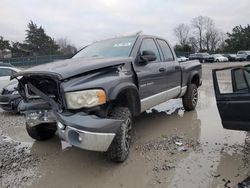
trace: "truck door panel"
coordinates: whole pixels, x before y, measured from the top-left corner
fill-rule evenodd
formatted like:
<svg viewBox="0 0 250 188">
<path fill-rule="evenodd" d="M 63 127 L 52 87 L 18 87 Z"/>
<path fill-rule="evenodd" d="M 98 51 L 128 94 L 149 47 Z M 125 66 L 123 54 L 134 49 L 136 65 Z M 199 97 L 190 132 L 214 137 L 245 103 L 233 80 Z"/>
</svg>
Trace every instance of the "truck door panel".
<svg viewBox="0 0 250 188">
<path fill-rule="evenodd" d="M 139 84 L 139 91 L 140 97 L 142 100 L 142 110 L 144 110 L 163 102 L 166 100 L 166 80 L 165 67 L 163 63 L 161 61 L 159 50 L 153 38 L 144 38 L 142 41 L 139 51 L 138 55 L 139 55 L 145 50 L 153 51 L 156 55 L 157 59 L 155 61 L 146 63 L 147 64 L 140 64 L 138 63 L 135 69 L 138 78 Z"/>
<path fill-rule="evenodd" d="M 217 105 L 222 122 L 223 127 L 227 129 L 237 130 L 250 131 L 250 90 L 249 86 L 250 80 L 250 72 L 247 71 L 248 67 L 242 68 L 234 68 L 230 68 L 213 70 L 213 77 L 214 87 Z M 233 92 L 231 93 L 221 93 L 218 81 L 217 74 L 218 71 L 222 71 L 227 69 L 231 69 L 232 86 Z"/>
</svg>

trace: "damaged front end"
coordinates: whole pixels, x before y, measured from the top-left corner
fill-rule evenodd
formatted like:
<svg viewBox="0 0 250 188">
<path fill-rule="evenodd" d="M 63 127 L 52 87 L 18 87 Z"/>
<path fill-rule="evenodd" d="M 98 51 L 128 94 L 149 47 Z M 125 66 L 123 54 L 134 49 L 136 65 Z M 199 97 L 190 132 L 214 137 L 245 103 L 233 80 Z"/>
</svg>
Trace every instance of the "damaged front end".
<svg viewBox="0 0 250 188">
<path fill-rule="evenodd" d="M 24 100 L 19 106 L 19 110 L 25 113 L 27 126 L 34 127 L 44 124 L 48 124 L 56 129 L 57 129 L 59 137 L 72 145 L 83 149 L 95 151 L 100 151 L 104 152 L 107 151 L 115 136 L 117 131 L 122 123 L 122 121 L 118 120 L 103 118 L 80 109 L 76 110 L 71 110 L 67 109 L 67 104 L 64 91 L 61 85 L 61 81 L 54 75 L 44 74 L 30 74 L 28 75 L 24 75 L 20 78 L 17 78 L 19 82 L 19 92 Z"/>
</svg>

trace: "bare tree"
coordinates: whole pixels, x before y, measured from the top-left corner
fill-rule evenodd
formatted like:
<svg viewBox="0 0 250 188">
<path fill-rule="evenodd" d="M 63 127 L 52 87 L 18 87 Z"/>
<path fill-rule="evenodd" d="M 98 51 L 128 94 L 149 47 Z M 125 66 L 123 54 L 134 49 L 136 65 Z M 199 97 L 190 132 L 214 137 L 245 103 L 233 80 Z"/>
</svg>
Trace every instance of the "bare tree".
<svg viewBox="0 0 250 188">
<path fill-rule="evenodd" d="M 192 36 L 192 37 L 189 38 L 189 44 L 191 47 L 191 51 L 196 52 L 197 51 L 199 47 L 198 46 L 198 42 L 196 38 Z"/>
<path fill-rule="evenodd" d="M 213 39 L 214 42 L 217 36 L 217 31 L 215 27 L 214 21 L 211 19 L 207 17 L 205 19 L 204 17 L 205 23 L 205 29 L 203 41 L 205 46 L 208 52 L 209 51 L 210 51 L 212 47 L 211 45 Z"/>
<path fill-rule="evenodd" d="M 213 25 L 213 20 L 212 22 L 211 18 L 204 16 L 199 16 L 194 18 L 193 17 L 192 24 L 193 28 L 197 30 L 197 33 L 198 37 L 197 37 L 199 45 L 199 49 L 201 52 L 202 48 L 202 45 L 204 41 L 203 38 L 204 40 L 205 31 L 206 31 L 208 26 L 211 25 Z"/>
<path fill-rule="evenodd" d="M 190 27 L 188 25 L 184 24 L 179 24 L 178 26 L 174 28 L 174 33 L 178 40 L 180 45 L 183 46 L 188 44 L 189 37 Z"/>
<path fill-rule="evenodd" d="M 225 48 L 226 44 L 226 40 L 227 36 L 225 32 L 221 31 L 219 31 L 219 38 L 218 36 L 219 40 L 217 47 L 218 48 L 223 51 Z"/>
<path fill-rule="evenodd" d="M 59 47 L 59 51 L 65 55 L 72 54 L 76 53 L 77 49 L 74 45 L 71 44 L 67 38 L 59 38 L 57 41 L 57 43 Z"/>
</svg>

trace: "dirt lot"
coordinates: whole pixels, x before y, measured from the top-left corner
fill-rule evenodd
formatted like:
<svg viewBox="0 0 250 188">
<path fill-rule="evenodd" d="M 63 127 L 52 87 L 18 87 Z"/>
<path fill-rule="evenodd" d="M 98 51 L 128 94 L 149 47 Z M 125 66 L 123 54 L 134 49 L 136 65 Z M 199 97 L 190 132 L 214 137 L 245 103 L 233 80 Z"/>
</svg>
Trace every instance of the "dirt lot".
<svg viewBox="0 0 250 188">
<path fill-rule="evenodd" d="M 172 100 L 158 106 L 137 118 L 134 127 L 134 138 L 129 159 L 122 164 L 115 164 L 106 160 L 103 154 L 86 151 L 73 147 L 59 140 L 56 136 L 52 139 L 45 142 L 41 142 L 35 141 L 28 137 L 25 130 L 24 120 L 23 116 L 0 112 L 0 187 L 68 187 L 82 187 L 86 188 L 99 187 L 105 188 L 118 187 L 166 187 L 188 187 L 192 188 L 201 187 L 235 187 L 237 183 L 243 180 L 250 175 L 250 150 L 245 143 L 246 133 L 242 132 L 225 130 L 222 128 L 218 111 L 216 107 L 211 76 L 211 69 L 221 67 L 234 65 L 238 65 L 241 63 L 216 63 L 212 64 L 203 64 L 203 84 L 199 91 L 199 95 L 200 99 L 196 111 L 190 112 L 184 112 L 182 105 L 180 100 Z M 227 81 L 227 75 L 222 78 Z"/>
</svg>

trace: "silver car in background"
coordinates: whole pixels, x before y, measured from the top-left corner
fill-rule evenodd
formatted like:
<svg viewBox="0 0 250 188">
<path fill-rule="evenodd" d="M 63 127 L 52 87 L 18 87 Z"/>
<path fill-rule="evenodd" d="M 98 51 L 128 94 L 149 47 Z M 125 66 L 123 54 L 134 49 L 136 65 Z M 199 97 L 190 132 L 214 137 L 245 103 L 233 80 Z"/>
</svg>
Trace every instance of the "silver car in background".
<svg viewBox="0 0 250 188">
<path fill-rule="evenodd" d="M 238 51 L 237 56 L 236 56 L 238 61 L 245 61 L 250 60 L 250 51 Z"/>
</svg>

